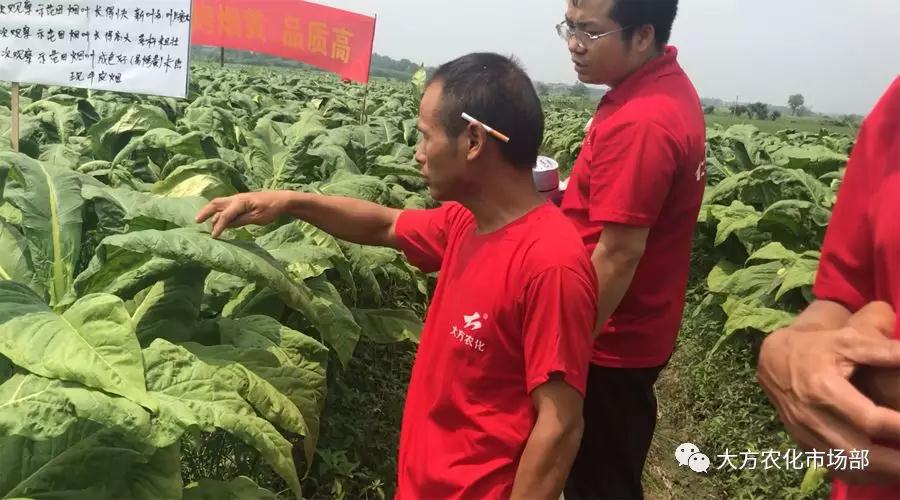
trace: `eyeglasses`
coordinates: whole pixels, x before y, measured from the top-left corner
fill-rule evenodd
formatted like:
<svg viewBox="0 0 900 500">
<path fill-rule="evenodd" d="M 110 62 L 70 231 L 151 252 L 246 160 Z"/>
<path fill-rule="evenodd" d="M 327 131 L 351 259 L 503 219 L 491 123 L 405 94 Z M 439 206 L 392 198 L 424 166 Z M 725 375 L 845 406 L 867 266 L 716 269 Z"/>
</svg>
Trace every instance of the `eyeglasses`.
<svg viewBox="0 0 900 500">
<path fill-rule="evenodd" d="M 599 33 L 589 32 L 575 27 L 569 24 L 569 21 L 564 21 L 556 25 L 556 30 L 561 39 L 567 42 L 574 36 L 579 45 L 583 48 L 587 48 L 591 42 L 613 34 L 622 32 L 630 28 L 630 26 L 615 30 L 603 33 Z"/>
</svg>

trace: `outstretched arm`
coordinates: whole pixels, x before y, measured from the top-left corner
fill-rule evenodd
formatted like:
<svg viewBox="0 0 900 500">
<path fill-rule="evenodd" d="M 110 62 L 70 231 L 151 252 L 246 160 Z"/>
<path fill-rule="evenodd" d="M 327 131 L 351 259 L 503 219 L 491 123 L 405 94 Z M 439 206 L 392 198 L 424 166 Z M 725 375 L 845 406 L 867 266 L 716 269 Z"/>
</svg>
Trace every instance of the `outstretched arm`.
<svg viewBox="0 0 900 500">
<path fill-rule="evenodd" d="M 282 215 L 289 215 L 305 221 L 342 240 L 365 245 L 396 247 L 395 226 L 401 211 L 359 199 L 286 191 L 248 193 L 212 200 L 197 216 L 198 223 L 213 218 L 213 237 L 219 237 L 225 229 L 239 227 L 251 224 L 264 225 L 272 222 Z"/>
</svg>

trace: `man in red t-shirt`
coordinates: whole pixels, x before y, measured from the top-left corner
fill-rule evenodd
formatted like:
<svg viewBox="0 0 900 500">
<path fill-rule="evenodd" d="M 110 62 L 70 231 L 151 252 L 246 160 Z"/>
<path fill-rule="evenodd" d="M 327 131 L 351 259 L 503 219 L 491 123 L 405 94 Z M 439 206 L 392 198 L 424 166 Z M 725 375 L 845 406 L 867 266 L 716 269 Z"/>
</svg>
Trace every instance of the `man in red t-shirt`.
<svg viewBox="0 0 900 500">
<path fill-rule="evenodd" d="M 580 232 L 598 275 L 598 334 L 594 345 L 585 406 L 585 434 L 565 492 L 567 499 L 642 498 L 641 476 L 656 424 L 657 406 L 653 385 L 673 352 L 682 317 L 689 271 L 692 240 L 705 187 L 705 121 L 697 91 L 677 61 L 677 49 L 667 45 L 677 10 L 677 0 L 570 0 L 565 21 L 556 29 L 567 42 L 579 79 L 585 83 L 610 85 L 611 89 L 602 99 L 593 118 L 560 207 Z"/>
<path fill-rule="evenodd" d="M 761 349 L 758 368 L 759 379 L 792 437 L 807 450 L 868 450 L 869 466 L 863 471 L 837 471 L 831 497 L 838 500 L 900 499 L 900 328 L 895 312 L 900 300 L 900 133 L 900 78 L 897 79 L 864 123 L 850 159 L 824 243 L 814 290 L 816 300 L 787 328 L 768 335 Z"/>
<path fill-rule="evenodd" d="M 582 406 L 593 327 L 596 321 L 596 279 L 577 233 L 558 208 L 541 198 L 531 178 L 543 134 L 543 112 L 530 79 L 512 60 L 493 54 L 473 54 L 441 66 L 433 76 L 422 99 L 419 121 L 422 140 L 415 154 L 434 199 L 448 203 L 435 210 L 395 210 L 360 200 L 289 192 L 244 194 L 214 201 L 198 216 L 202 221 L 215 214 L 214 236 L 235 225 L 269 223 L 285 212 L 309 222 L 342 239 L 363 244 L 400 248 L 411 262 L 427 272 L 440 271 L 438 284 L 428 311 L 407 394 L 400 440 L 397 497 L 402 499 L 503 498 L 559 498 L 581 438 Z"/>
</svg>

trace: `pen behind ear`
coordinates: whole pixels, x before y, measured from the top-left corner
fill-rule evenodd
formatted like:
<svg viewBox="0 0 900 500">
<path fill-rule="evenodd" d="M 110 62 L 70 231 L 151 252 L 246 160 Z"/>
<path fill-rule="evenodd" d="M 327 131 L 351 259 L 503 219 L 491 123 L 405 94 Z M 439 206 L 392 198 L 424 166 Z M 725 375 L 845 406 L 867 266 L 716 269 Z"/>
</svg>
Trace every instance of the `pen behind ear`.
<svg viewBox="0 0 900 500">
<path fill-rule="evenodd" d="M 480 126 L 485 129 L 488 133 L 502 142 L 509 143 L 510 141 L 509 137 L 503 134 L 498 131 L 474 118 L 467 113 L 463 112 L 461 117 L 470 123 Z"/>
</svg>

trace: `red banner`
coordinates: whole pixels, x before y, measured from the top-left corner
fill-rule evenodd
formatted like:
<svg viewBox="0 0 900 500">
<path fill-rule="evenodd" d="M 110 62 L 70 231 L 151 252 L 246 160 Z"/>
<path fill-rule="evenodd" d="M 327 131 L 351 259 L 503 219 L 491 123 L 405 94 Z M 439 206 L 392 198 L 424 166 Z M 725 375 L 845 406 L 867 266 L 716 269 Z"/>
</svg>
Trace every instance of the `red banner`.
<svg viewBox="0 0 900 500">
<path fill-rule="evenodd" d="M 299 61 L 339 74 L 342 78 L 368 83 L 375 24 L 375 18 L 299 0 L 194 0 L 193 7 L 191 43 L 198 45 L 207 45 L 258 52 Z"/>
</svg>

